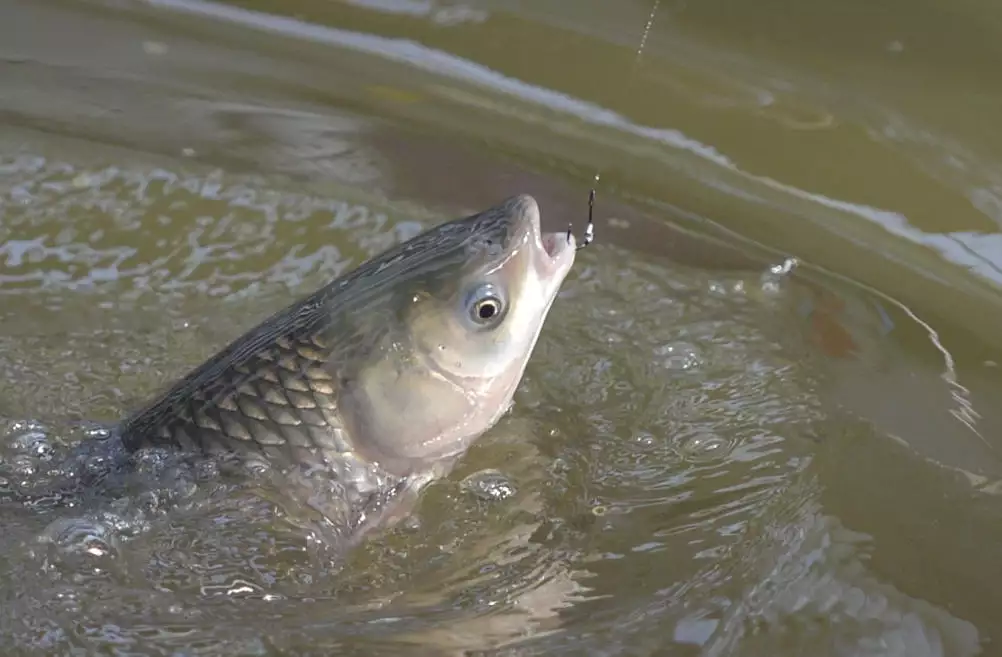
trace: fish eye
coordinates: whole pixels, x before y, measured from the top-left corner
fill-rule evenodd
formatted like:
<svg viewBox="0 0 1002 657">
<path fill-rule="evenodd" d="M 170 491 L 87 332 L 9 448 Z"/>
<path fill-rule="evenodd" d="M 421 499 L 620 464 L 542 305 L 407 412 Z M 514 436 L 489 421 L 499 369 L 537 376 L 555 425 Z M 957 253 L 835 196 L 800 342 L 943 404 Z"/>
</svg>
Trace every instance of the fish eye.
<svg viewBox="0 0 1002 657">
<path fill-rule="evenodd" d="M 493 285 L 481 285 L 468 296 L 468 311 L 471 319 L 474 323 L 482 325 L 489 325 L 498 321 L 503 317 L 506 308 L 502 295 Z"/>
</svg>

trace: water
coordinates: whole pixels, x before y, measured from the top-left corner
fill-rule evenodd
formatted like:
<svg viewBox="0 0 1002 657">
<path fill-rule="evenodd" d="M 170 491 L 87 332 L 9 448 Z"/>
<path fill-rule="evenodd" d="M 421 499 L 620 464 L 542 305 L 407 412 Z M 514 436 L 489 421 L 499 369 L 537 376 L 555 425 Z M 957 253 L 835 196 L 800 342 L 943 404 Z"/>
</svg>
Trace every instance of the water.
<svg viewBox="0 0 1002 657">
<path fill-rule="evenodd" d="M 996 655 L 1000 624 L 1000 378 L 996 181 L 1002 150 L 992 129 L 999 84 L 982 62 L 997 62 L 994 9 L 930 2 L 867 13 L 861 3 L 810 2 L 811 11 L 789 13 L 782 3 L 662 3 L 634 75 L 629 73 L 651 3 L 483 2 L 214 3 L 174 0 L 140 4 L 0 1 L 0 553 L 0 643 L 8 654 L 275 655 L 351 654 L 648 655 Z M 588 190 L 598 170 L 597 241 L 581 253 L 544 330 L 511 414 L 474 447 L 450 478 L 431 487 L 408 522 L 344 555 L 334 554 L 315 516 L 265 483 L 228 480 L 152 452 L 114 495 L 16 501 L 67 479 L 62 457 L 83 439 L 98 446 L 77 468 L 102 468 L 100 423 L 114 420 L 274 310 L 423 227 L 523 191 L 539 198 L 547 231 L 585 223 Z M 956 31 L 937 30 L 947 11 Z"/>
</svg>

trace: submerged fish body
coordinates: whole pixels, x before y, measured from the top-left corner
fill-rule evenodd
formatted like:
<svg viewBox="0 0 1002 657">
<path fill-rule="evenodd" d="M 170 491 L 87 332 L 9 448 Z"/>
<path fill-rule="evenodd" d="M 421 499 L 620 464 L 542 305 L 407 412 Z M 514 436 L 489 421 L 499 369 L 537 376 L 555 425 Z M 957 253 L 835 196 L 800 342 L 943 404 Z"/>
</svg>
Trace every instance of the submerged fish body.
<svg viewBox="0 0 1002 657">
<path fill-rule="evenodd" d="M 122 420 L 115 431 L 128 451 L 149 447 L 166 447 L 236 459 L 244 465 L 328 481 L 338 490 L 337 513 L 344 522 L 359 526 L 373 522 L 373 508 L 386 508 L 388 499 L 417 492 L 426 482 L 447 472 L 454 461 L 507 411 L 552 304 L 573 263 L 576 249 L 573 237 L 563 233 L 541 234 L 538 206 L 533 198 L 522 194 L 478 214 L 441 224 L 378 256 L 268 318 L 189 373 L 147 405 Z"/>
</svg>

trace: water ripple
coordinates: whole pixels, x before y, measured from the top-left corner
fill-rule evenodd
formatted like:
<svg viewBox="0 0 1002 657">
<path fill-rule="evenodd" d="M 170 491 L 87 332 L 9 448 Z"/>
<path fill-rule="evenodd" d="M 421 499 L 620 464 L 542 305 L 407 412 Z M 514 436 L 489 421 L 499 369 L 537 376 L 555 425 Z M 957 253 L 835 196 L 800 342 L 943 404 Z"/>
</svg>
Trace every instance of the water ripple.
<svg viewBox="0 0 1002 657">
<path fill-rule="evenodd" d="M 382 204 L 320 198 L 217 172 L 81 166 L 25 154 L 1 159 L 0 291 L 8 301 L 0 312 L 0 413 L 6 418 L 0 460 L 2 610 L 0 628 L 15 645 L 53 652 L 227 653 L 490 650 L 516 646 L 527 653 L 621 651 L 623 636 L 662 651 L 668 641 L 726 654 L 735 646 L 769 652 L 785 637 L 814 631 L 811 618 L 828 613 L 833 644 L 858 652 L 882 642 L 920 650 L 942 644 L 964 654 L 977 632 L 944 610 L 898 591 L 866 570 L 865 548 L 820 511 L 812 463 L 818 443 L 843 421 L 820 402 L 815 374 L 791 352 L 796 300 L 783 279 L 764 290 L 762 274 L 718 276 L 643 259 L 600 243 L 582 253 L 540 339 L 512 412 L 472 450 L 453 477 L 430 488 L 410 521 L 342 556 L 325 543 L 308 510 L 269 494 L 267 483 L 234 483 L 152 451 L 139 455 L 135 476 L 114 502 L 71 499 L 27 509 L 8 500 L 93 469 L 100 473 L 116 455 L 96 449 L 68 462 L 60 457 L 84 438 L 103 444 L 86 420 L 112 419 L 295 294 L 413 232 L 416 218 Z"/>
</svg>

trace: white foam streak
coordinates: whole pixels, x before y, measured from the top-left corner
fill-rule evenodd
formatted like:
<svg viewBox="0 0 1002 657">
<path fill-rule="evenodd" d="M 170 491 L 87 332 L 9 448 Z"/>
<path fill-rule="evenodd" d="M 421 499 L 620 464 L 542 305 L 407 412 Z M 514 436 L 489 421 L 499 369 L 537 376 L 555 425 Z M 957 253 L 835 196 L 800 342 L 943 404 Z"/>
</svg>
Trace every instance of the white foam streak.
<svg viewBox="0 0 1002 657">
<path fill-rule="evenodd" d="M 987 240 L 977 235 L 929 234 L 911 226 L 903 214 L 856 203 L 834 199 L 743 171 L 729 158 L 711 146 L 688 137 L 678 130 L 637 125 L 618 113 L 595 104 L 509 77 L 482 65 L 407 39 L 385 37 L 335 28 L 203 0 L 147 0 L 148 4 L 167 10 L 222 20 L 250 28 L 355 51 L 402 63 L 432 73 L 499 91 L 553 111 L 574 116 L 583 121 L 626 133 L 679 150 L 685 151 L 748 180 L 776 191 L 839 213 L 857 216 L 882 227 L 891 234 L 934 249 L 946 259 L 988 280 L 1002 285 L 1002 268 L 994 263 L 1002 263 L 1002 250 L 995 247 L 999 236 Z M 752 202 L 765 203 L 769 202 L 755 194 L 740 194 Z"/>
</svg>

